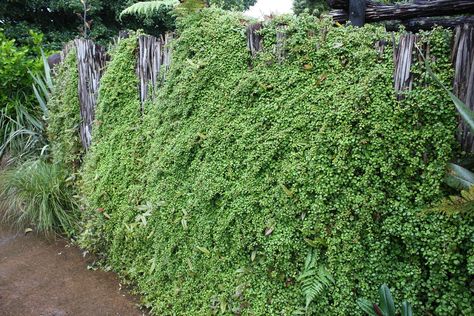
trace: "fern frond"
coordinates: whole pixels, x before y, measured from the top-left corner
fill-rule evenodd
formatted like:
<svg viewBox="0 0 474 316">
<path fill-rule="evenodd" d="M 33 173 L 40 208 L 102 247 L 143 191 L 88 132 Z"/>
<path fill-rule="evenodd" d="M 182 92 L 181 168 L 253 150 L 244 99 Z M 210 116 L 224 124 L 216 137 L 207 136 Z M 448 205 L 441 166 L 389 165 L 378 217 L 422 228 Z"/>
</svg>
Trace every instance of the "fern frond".
<svg viewBox="0 0 474 316">
<path fill-rule="evenodd" d="M 440 204 L 433 208 L 427 211 L 439 212 L 446 215 L 451 216 L 458 214 L 462 214 L 468 216 L 474 216 L 474 186 L 467 190 L 463 190 L 460 192 L 460 196 L 450 196 L 442 200 Z"/>
<path fill-rule="evenodd" d="M 335 283 L 334 279 L 327 269 L 323 266 L 318 267 L 315 255 L 311 251 L 307 257 L 305 263 L 304 271 L 300 275 L 297 280 L 301 283 L 302 290 L 305 297 L 305 310 L 307 310 L 309 306 L 317 297 L 321 295 L 330 287 Z"/>
<path fill-rule="evenodd" d="M 171 11 L 180 3 L 179 0 L 163 0 L 161 1 L 149 1 L 139 2 L 132 5 L 123 10 L 119 15 L 119 19 L 126 15 L 135 15 L 141 17 L 148 17 L 152 16 L 157 13 L 165 11 Z"/>
<path fill-rule="evenodd" d="M 175 12 L 176 10 L 177 15 L 181 16 L 185 16 L 194 13 L 198 11 L 206 6 L 206 4 L 204 0 L 186 0 L 179 3 L 181 4 L 177 6 Z"/>
</svg>

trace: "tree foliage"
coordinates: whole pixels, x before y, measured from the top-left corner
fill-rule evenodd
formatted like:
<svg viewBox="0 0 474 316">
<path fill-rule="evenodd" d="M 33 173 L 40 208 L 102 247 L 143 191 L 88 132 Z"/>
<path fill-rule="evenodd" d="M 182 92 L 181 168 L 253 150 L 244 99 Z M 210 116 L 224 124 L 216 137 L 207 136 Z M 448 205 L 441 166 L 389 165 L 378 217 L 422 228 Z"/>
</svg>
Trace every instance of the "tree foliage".
<svg viewBox="0 0 474 316">
<path fill-rule="evenodd" d="M 320 14 L 326 11 L 330 8 L 329 7 L 326 0 L 294 0 L 293 3 L 293 10 L 295 14 L 299 14 L 306 10 L 313 14 Z"/>
<path fill-rule="evenodd" d="M 4 1 L 0 7 L 0 27 L 4 28 L 8 37 L 15 38 L 20 43 L 27 37 L 28 31 L 32 29 L 45 34 L 45 42 L 53 49 L 61 49 L 62 45 L 82 33 L 82 26 L 83 6 L 80 0 L 35 0 L 31 1 L 19 0 Z M 174 29 L 176 23 L 167 10 L 158 10 L 154 15 L 148 16 L 144 19 L 131 16 L 125 16 L 119 20 L 120 13 L 140 0 L 88 0 L 87 5 L 89 9 L 87 21 L 90 25 L 90 37 L 99 43 L 106 44 L 110 38 L 117 35 L 119 30 L 126 29 L 134 30 L 143 29 L 149 34 L 159 34 L 167 30 Z M 214 0 L 209 3 L 228 9 L 244 10 L 253 4 L 256 0 Z"/>
</svg>

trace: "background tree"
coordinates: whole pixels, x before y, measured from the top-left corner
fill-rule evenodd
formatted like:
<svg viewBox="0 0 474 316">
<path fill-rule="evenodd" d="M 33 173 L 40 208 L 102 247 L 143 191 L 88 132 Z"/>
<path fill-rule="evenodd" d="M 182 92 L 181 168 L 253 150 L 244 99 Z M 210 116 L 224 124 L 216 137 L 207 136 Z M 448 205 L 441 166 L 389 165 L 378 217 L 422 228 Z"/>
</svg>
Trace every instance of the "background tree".
<svg viewBox="0 0 474 316">
<path fill-rule="evenodd" d="M 326 11 L 330 8 L 329 7 L 326 0 L 294 0 L 293 3 L 293 9 L 295 14 L 299 14 L 301 13 L 306 9 L 308 9 L 311 14 L 315 13 L 316 14 L 320 14 L 325 11 Z"/>
<path fill-rule="evenodd" d="M 30 29 L 45 34 L 44 42 L 50 49 L 60 49 L 65 42 L 82 35 L 84 26 L 83 15 L 83 3 L 79 0 L 10 0 L 2 2 L 0 9 L 0 28 L 4 28 L 6 37 L 15 39 L 18 45 L 24 44 L 28 39 L 28 33 Z M 167 14 L 156 14 L 143 19 L 132 16 L 128 16 L 119 19 L 120 13 L 126 8 L 140 1 L 137 0 L 88 0 L 87 19 L 90 25 L 89 37 L 100 43 L 105 44 L 112 37 L 118 34 L 120 29 L 144 29 L 146 33 L 155 34 L 174 28 L 174 19 Z M 226 9 L 232 9 L 245 10 L 257 0 L 211 0 L 209 4 L 214 4 Z"/>
</svg>

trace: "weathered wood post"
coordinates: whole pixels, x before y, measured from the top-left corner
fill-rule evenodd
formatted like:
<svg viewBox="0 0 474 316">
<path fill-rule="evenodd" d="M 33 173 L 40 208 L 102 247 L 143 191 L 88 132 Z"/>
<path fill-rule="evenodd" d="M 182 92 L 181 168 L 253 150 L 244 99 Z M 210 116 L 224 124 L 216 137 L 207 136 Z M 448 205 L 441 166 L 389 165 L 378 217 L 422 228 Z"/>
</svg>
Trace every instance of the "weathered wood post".
<svg viewBox="0 0 474 316">
<path fill-rule="evenodd" d="M 98 96 L 100 82 L 105 66 L 107 59 L 107 54 L 103 48 L 90 40 L 84 39 L 76 39 L 74 42 L 76 49 L 78 73 L 79 74 L 78 87 L 80 106 L 81 121 L 80 128 L 80 136 L 83 147 L 87 150 L 91 144 L 92 138 L 92 128 L 95 116 L 95 112 Z"/>
<path fill-rule="evenodd" d="M 138 51 L 136 71 L 139 81 L 138 89 L 141 105 L 141 110 L 143 113 L 145 101 L 149 100 L 153 100 L 156 95 L 157 88 L 165 79 L 167 71 L 171 63 L 171 48 L 169 44 L 173 38 L 173 33 L 168 33 L 163 36 L 157 37 L 146 35 L 139 36 L 138 41 Z"/>
<path fill-rule="evenodd" d="M 354 26 L 361 27 L 365 24 L 365 20 L 366 0 L 349 0 L 349 19 L 352 25 Z"/>
<path fill-rule="evenodd" d="M 465 24 L 456 28 L 454 41 L 452 58 L 455 70 L 453 89 L 453 93 L 459 97 L 471 110 L 474 110 L 474 25 Z M 458 139 L 461 144 L 461 148 L 467 152 L 474 152 L 474 135 L 472 135 L 469 128 L 463 120 L 459 121 Z"/>
</svg>

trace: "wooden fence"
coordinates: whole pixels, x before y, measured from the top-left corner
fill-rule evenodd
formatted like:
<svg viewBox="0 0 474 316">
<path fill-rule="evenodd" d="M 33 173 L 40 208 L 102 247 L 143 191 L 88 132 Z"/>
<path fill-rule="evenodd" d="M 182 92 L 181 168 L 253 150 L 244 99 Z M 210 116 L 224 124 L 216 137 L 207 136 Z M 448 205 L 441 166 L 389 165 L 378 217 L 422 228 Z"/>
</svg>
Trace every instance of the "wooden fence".
<svg viewBox="0 0 474 316">
<path fill-rule="evenodd" d="M 79 79 L 78 82 L 78 92 L 80 107 L 81 122 L 80 123 L 80 137 L 82 145 L 86 150 L 90 147 L 92 140 L 92 130 L 95 117 L 95 111 L 99 94 L 100 80 L 105 70 L 108 56 L 104 48 L 87 39 L 77 39 L 65 45 L 61 53 L 61 61 L 73 49 L 75 49 L 76 55 Z M 140 98 L 142 111 L 146 100 L 155 98 L 157 87 L 165 80 L 166 74 L 171 62 L 171 51 L 169 44 L 172 39 L 172 34 L 167 34 L 163 37 L 157 38 L 145 35 L 139 37 L 138 42 L 137 65 L 137 75 L 139 79 L 138 93 Z"/>
<path fill-rule="evenodd" d="M 456 95 L 472 110 L 474 110 L 474 25 L 465 24 L 457 27 L 455 32 L 452 59 L 455 71 L 453 90 Z M 465 122 L 460 119 L 458 139 L 460 141 L 462 149 L 468 152 L 474 152 L 474 138 Z"/>
<path fill-rule="evenodd" d="M 81 107 L 81 124 L 80 133 L 83 146 L 87 149 L 91 142 L 91 135 L 101 76 L 104 71 L 107 58 L 106 51 L 89 40 L 79 39 L 65 46 L 62 55 L 64 56 L 72 47 L 76 47 L 79 76 L 79 85 L 78 89 Z M 140 110 L 143 111 L 147 100 L 154 100 L 158 88 L 165 80 L 167 71 L 171 63 L 172 53 L 170 43 L 174 36 L 170 33 L 158 38 L 146 35 L 139 36 L 138 41 L 136 72 L 139 82 L 137 91 L 141 104 Z M 463 17 L 457 16 L 450 23 L 456 20 L 455 30 L 452 52 L 453 66 L 455 70 L 455 78 L 453 84 L 453 92 L 474 111 L 474 25 L 469 23 L 473 18 L 468 16 Z M 394 66 L 393 82 L 395 95 L 398 99 L 402 99 L 405 93 L 411 90 L 413 83 L 413 76 L 411 70 L 412 63 L 420 58 L 420 50 L 416 45 L 418 38 L 416 34 L 408 32 L 400 37 L 397 43 L 393 43 Z M 447 10 L 447 0 L 418 0 L 416 4 L 405 4 L 394 6 L 381 5 L 371 1 L 367 1 L 366 15 L 368 21 L 378 21 L 395 16 L 404 16 L 409 18 L 396 23 L 407 25 L 417 25 L 417 29 L 424 28 L 426 24 L 420 26 L 416 11 L 420 15 L 426 17 L 433 12 L 432 8 L 438 4 L 442 10 Z M 263 23 L 258 23 L 247 26 L 247 44 L 250 56 L 254 59 L 260 51 L 264 50 L 263 39 L 260 31 L 263 27 Z M 281 25 L 276 32 L 276 44 L 272 49 L 278 62 L 283 62 L 286 57 L 285 43 L 287 36 L 287 26 Z M 330 14 L 338 21 L 346 21 L 350 15 L 347 11 L 350 1 L 365 1 L 363 0 L 328 0 L 334 9 Z M 464 151 L 474 152 L 474 138 L 463 121 L 459 120 L 459 131 L 458 138 Z M 457 12 L 461 10 L 474 11 L 474 1 L 458 0 L 451 1 L 453 10 L 448 12 Z M 375 44 L 374 49 L 381 51 L 387 48 L 383 41 Z M 345 18 L 338 18 L 335 12 L 345 12 Z M 387 28 L 393 28 L 395 24 L 387 24 Z M 425 51 L 421 53 L 426 54 L 430 48 L 424 47 Z M 387 13 L 390 7 L 393 11 L 391 15 Z M 377 18 L 375 14 L 382 14 L 382 18 Z M 419 12 L 420 8 L 429 10 Z M 434 25 L 427 23 L 430 27 Z"/>
<path fill-rule="evenodd" d="M 139 46 L 136 71 L 139 79 L 139 85 L 138 89 L 140 97 L 142 112 L 145 102 L 149 99 L 154 99 L 156 94 L 156 89 L 166 78 L 166 74 L 171 62 L 171 49 L 169 45 L 173 37 L 172 33 L 167 33 L 164 37 L 162 36 L 158 38 L 151 36 L 143 35 L 138 38 L 138 48 Z"/>
<path fill-rule="evenodd" d="M 81 119 L 80 130 L 80 136 L 82 144 L 85 149 L 88 149 L 92 140 L 92 128 L 95 116 L 95 109 L 98 97 L 100 81 L 102 75 L 105 69 L 105 65 L 107 60 L 107 55 L 105 51 L 101 46 L 94 44 L 91 40 L 81 39 L 77 39 L 74 41 L 76 49 L 78 70 L 79 77 L 78 86 Z"/>
</svg>

